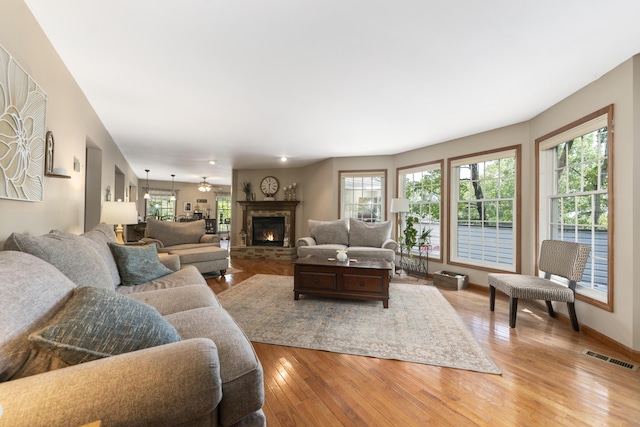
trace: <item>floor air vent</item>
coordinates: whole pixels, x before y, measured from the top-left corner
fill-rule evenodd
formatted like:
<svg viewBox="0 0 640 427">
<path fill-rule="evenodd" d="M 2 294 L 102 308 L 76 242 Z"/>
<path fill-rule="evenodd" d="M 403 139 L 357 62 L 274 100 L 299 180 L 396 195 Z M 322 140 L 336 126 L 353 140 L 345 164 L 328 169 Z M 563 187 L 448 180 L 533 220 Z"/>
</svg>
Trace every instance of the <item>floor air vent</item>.
<svg viewBox="0 0 640 427">
<path fill-rule="evenodd" d="M 640 366 L 614 358 L 589 350 L 585 350 L 581 353 L 583 354 L 601 361 L 619 366 L 632 371 L 637 371 Z"/>
</svg>

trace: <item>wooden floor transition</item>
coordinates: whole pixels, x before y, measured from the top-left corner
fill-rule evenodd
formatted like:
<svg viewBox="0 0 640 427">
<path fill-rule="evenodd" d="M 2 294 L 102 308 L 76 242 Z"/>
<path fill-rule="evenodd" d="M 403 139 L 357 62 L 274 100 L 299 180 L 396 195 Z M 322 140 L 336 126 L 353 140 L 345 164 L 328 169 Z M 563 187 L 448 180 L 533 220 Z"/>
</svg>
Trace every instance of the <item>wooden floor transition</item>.
<svg viewBox="0 0 640 427">
<path fill-rule="evenodd" d="M 640 371 L 635 372 L 580 354 L 586 349 L 629 361 L 626 357 L 584 332 L 574 332 L 566 318 L 549 319 L 543 305 L 520 300 L 517 329 L 508 327 L 508 301 L 504 295 L 498 295 L 495 313 L 490 312 L 488 292 L 472 289 L 461 291 L 442 291 L 443 295 L 451 303 L 480 344 L 502 372 L 501 376 L 419 364 L 256 343 L 254 347 L 264 368 L 265 394 L 264 412 L 269 426 L 536 426 L 540 425 L 583 426 L 617 426 L 640 425 Z M 255 274 L 293 275 L 292 265 L 287 261 L 232 259 L 231 266 L 242 271 L 207 281 L 217 294 L 236 285 Z"/>
</svg>

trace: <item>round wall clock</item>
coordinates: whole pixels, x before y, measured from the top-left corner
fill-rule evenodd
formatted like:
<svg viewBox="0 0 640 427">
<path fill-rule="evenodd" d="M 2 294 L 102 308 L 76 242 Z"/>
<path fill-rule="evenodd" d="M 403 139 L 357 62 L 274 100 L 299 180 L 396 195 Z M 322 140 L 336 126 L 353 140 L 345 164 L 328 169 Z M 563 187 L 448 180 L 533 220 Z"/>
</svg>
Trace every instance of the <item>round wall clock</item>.
<svg viewBox="0 0 640 427">
<path fill-rule="evenodd" d="M 266 176 L 261 182 L 260 188 L 263 194 L 268 197 L 272 197 L 278 191 L 279 185 L 278 181 L 275 177 L 271 176 Z"/>
</svg>

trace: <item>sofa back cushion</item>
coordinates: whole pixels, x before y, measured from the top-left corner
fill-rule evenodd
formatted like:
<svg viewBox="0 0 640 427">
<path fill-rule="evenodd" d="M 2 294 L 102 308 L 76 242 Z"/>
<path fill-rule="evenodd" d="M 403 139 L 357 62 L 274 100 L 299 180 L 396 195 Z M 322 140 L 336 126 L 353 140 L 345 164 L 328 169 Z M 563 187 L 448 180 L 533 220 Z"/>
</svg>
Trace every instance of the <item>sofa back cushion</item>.
<svg viewBox="0 0 640 427">
<path fill-rule="evenodd" d="M 349 245 L 349 239 L 347 223 L 344 219 L 328 221 L 321 221 L 309 219 L 308 222 L 308 228 L 310 236 L 314 238 L 317 244 L 334 244 Z"/>
<path fill-rule="evenodd" d="M 383 243 L 391 236 L 392 223 L 389 221 L 373 223 L 370 223 L 355 219 L 350 218 L 349 223 L 349 246 L 373 247 L 378 248 L 382 247 Z"/>
<path fill-rule="evenodd" d="M 53 265 L 78 286 L 92 286 L 110 289 L 114 289 L 113 280 L 105 262 L 89 240 L 73 234 L 55 230 L 43 236 L 33 236 L 17 233 L 11 233 L 4 245 L 4 249 L 25 252 L 35 256 Z"/>
<path fill-rule="evenodd" d="M 118 267 L 109 247 L 109 243 L 116 243 L 117 241 L 113 226 L 105 224 L 100 224 L 80 236 L 93 243 L 94 247 L 105 263 L 111 276 L 113 283 L 114 288 L 121 283 Z"/>
<path fill-rule="evenodd" d="M 51 356 L 38 352 L 28 340 L 28 336 L 54 317 L 57 313 L 72 296 L 75 284 L 52 265 L 30 254 L 14 251 L 0 251 L 0 382 L 35 374 L 59 367 L 59 361 L 54 360 Z"/>
<path fill-rule="evenodd" d="M 161 241 L 165 247 L 181 244 L 192 243 L 199 243 L 201 237 L 206 234 L 205 223 L 205 219 L 201 220 L 186 222 L 178 222 L 162 221 L 151 218 L 148 218 L 145 233 L 145 237 L 156 239 Z"/>
</svg>

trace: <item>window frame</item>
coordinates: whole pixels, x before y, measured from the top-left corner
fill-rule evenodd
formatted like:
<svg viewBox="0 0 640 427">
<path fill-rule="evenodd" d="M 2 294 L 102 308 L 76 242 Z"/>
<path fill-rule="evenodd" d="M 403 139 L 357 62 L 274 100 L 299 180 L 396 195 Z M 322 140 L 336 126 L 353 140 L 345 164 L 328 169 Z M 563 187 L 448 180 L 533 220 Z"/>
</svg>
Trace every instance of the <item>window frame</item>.
<svg viewBox="0 0 640 427">
<path fill-rule="evenodd" d="M 522 144 L 510 146 L 449 158 L 447 167 L 448 177 L 447 200 L 447 216 L 448 220 L 447 239 L 447 264 L 461 266 L 491 272 L 521 273 L 521 205 L 522 193 L 521 189 L 522 181 Z M 458 210 L 457 206 L 458 202 L 459 176 L 453 172 L 461 165 L 483 161 L 494 160 L 509 157 L 500 154 L 512 152 L 515 159 L 515 178 L 513 204 L 513 261 L 512 268 L 502 268 L 497 263 L 474 262 L 467 262 L 456 257 L 457 244 Z"/>
<path fill-rule="evenodd" d="M 412 204 L 406 194 L 406 189 L 403 177 L 408 173 L 415 173 L 440 169 L 440 199 L 439 204 L 440 214 L 440 218 L 438 230 L 440 243 L 439 255 L 436 257 L 429 255 L 432 252 L 428 252 L 427 258 L 434 262 L 442 263 L 443 259 L 443 244 L 445 240 L 445 236 L 443 232 L 446 212 L 445 207 L 445 201 L 444 184 L 445 180 L 444 159 L 437 160 L 408 166 L 400 167 L 396 169 L 396 194 L 401 198 L 408 198 L 411 211 Z M 401 223 L 397 222 L 395 241 L 399 241 L 401 233 L 403 232 Z M 420 256 L 417 252 L 413 255 Z"/>
<path fill-rule="evenodd" d="M 369 170 L 342 170 L 338 171 L 339 182 L 338 203 L 338 218 L 342 219 L 349 218 L 349 217 L 345 215 L 345 201 L 343 196 L 345 189 L 345 178 L 350 177 L 366 177 L 370 178 L 379 177 L 381 178 L 381 200 L 375 203 L 376 206 L 379 206 L 380 218 L 373 222 L 383 222 L 387 220 L 386 204 L 387 198 L 387 169 L 371 169 Z M 349 205 L 359 205 L 354 203 L 349 203 Z M 356 216 L 355 219 L 361 219 Z"/>
<path fill-rule="evenodd" d="M 161 217 L 160 220 L 175 221 L 176 217 L 177 209 L 177 200 L 172 201 L 168 199 L 176 193 L 170 190 L 156 189 L 148 189 L 150 197 L 149 199 L 145 199 L 145 222 L 147 217 L 153 217 L 157 219 L 157 216 L 150 214 L 150 206 L 152 201 L 159 198 L 164 201 L 173 204 L 173 217 L 170 217 L 169 212 Z M 160 208 L 162 212 L 169 210 L 170 212 L 170 207 L 165 208 Z M 168 216 L 172 219 L 167 219 Z"/>
<path fill-rule="evenodd" d="M 545 135 L 535 140 L 536 170 L 536 193 L 535 197 L 536 209 L 536 271 L 538 271 L 539 248 L 542 240 L 551 238 L 549 221 L 551 209 L 548 202 L 550 198 L 558 195 L 553 187 L 552 178 L 543 179 L 547 170 L 555 170 L 555 161 L 544 160 L 555 157 L 549 151 L 554 152 L 557 145 L 582 136 L 601 128 L 601 123 L 606 123 L 607 129 L 607 195 L 608 199 L 607 206 L 608 213 L 607 224 L 608 233 L 607 238 L 607 290 L 606 301 L 596 298 L 595 291 L 588 291 L 579 285 L 576 288 L 576 299 L 580 300 L 613 313 L 614 305 L 614 204 L 614 105 L 611 104 L 594 112 Z M 592 247 L 590 258 L 594 256 Z M 541 200 L 543 196 L 545 200 Z"/>
</svg>

